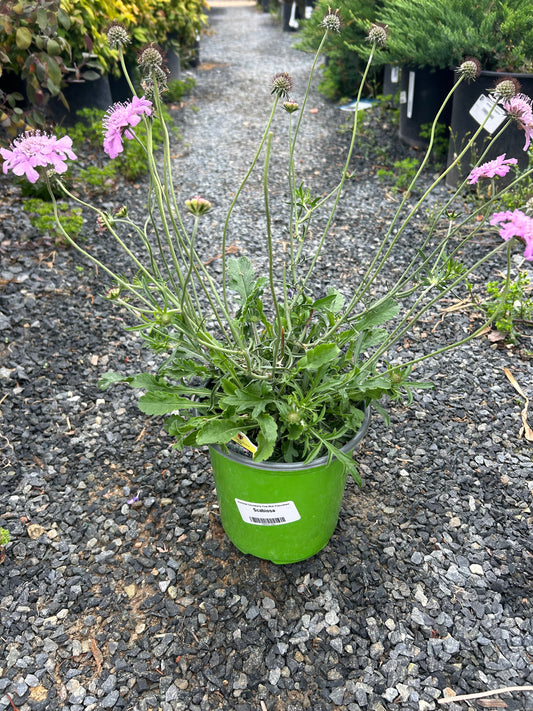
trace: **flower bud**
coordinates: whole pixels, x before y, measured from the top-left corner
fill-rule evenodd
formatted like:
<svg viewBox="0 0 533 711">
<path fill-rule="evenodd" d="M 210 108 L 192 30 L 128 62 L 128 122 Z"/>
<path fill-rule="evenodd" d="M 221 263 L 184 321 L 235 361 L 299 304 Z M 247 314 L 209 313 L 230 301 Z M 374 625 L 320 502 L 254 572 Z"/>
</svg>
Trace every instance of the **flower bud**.
<svg viewBox="0 0 533 711">
<path fill-rule="evenodd" d="M 121 293 L 121 289 L 118 285 L 110 288 L 105 294 L 105 298 L 111 300 L 113 300 L 118 299 Z"/>
<path fill-rule="evenodd" d="M 295 101 L 291 99 L 289 99 L 283 103 L 283 107 L 287 113 L 291 114 L 294 112 L 299 110 L 299 104 Z"/>
<path fill-rule="evenodd" d="M 372 23 L 370 30 L 369 30 L 367 38 L 370 43 L 377 47 L 383 47 L 386 43 L 388 35 L 388 28 L 386 24 L 380 23 Z"/>
<path fill-rule="evenodd" d="M 124 205 L 122 206 L 116 210 L 115 215 L 117 218 L 121 218 L 126 217 L 128 213 L 127 207 L 128 206 Z"/>
<path fill-rule="evenodd" d="M 199 196 L 193 198 L 185 201 L 186 207 L 190 213 L 197 217 L 201 216 L 205 214 L 211 209 L 212 205 L 209 201 Z"/>
<path fill-rule="evenodd" d="M 339 10 L 337 9 L 333 12 L 329 6 L 328 9 L 328 13 L 323 19 L 320 25 L 328 31 L 339 33 L 341 26 L 341 19 L 339 15 Z"/>
<path fill-rule="evenodd" d="M 271 94 L 276 95 L 280 98 L 284 98 L 288 97 L 289 93 L 293 88 L 293 84 L 292 77 L 286 72 L 282 72 L 284 73 L 279 73 L 274 76 L 271 81 Z"/>
<path fill-rule="evenodd" d="M 127 30 L 122 24 L 116 21 L 112 21 L 105 30 L 110 47 L 115 48 L 128 45 L 131 40 Z"/>
<path fill-rule="evenodd" d="M 461 64 L 457 69 L 457 73 L 464 76 L 466 80 L 470 82 L 477 78 L 480 74 L 481 70 L 481 66 L 479 62 L 476 58 L 471 57 L 467 57 Z"/>
<path fill-rule="evenodd" d="M 301 420 L 301 414 L 296 410 L 292 410 L 287 413 L 287 414 L 286 418 L 288 423 L 291 424 L 296 424 L 300 422 Z"/>
</svg>

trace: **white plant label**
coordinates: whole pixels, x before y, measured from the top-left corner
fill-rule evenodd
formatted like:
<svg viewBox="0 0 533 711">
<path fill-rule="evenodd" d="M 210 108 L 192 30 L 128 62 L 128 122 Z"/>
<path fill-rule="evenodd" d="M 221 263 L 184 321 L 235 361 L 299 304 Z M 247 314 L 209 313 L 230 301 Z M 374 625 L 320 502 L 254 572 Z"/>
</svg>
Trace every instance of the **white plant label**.
<svg viewBox="0 0 533 711">
<path fill-rule="evenodd" d="M 415 71 L 409 71 L 408 80 L 407 110 L 406 111 L 407 118 L 412 118 L 413 114 L 414 93 L 415 89 Z"/>
<path fill-rule="evenodd" d="M 493 99 L 483 94 L 482 93 L 470 109 L 469 113 L 480 126 L 485 120 L 495 103 Z M 490 135 L 496 130 L 497 130 L 506 118 L 507 114 L 503 108 L 499 106 L 495 106 L 491 115 L 483 127 Z"/>
<path fill-rule="evenodd" d="M 273 526 L 285 524 L 300 520 L 301 517 L 293 501 L 266 504 L 249 502 L 235 498 L 235 501 L 244 522 L 256 525 L 267 526 Z"/>
<path fill-rule="evenodd" d="M 406 104 L 407 102 L 407 92 L 404 90 L 403 89 L 400 93 L 400 100 L 399 98 L 400 104 Z"/>
<path fill-rule="evenodd" d="M 399 67 L 395 66 L 391 68 L 391 75 L 390 79 L 391 83 L 398 83 L 399 81 Z"/>
</svg>

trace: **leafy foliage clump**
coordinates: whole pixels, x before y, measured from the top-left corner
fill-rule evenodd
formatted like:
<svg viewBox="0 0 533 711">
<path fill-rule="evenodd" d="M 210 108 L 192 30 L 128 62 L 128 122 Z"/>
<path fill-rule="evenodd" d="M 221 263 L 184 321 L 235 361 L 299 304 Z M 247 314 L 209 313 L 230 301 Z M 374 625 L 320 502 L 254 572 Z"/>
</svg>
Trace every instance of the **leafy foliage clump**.
<svg viewBox="0 0 533 711">
<path fill-rule="evenodd" d="M 385 0 L 383 10 L 378 19 L 387 24 L 390 31 L 387 44 L 381 56 L 381 61 L 444 69 L 459 65 L 467 55 L 476 57 L 484 70 L 513 71 L 523 71 L 531 68 L 533 59 L 533 17 L 530 4 L 521 0 L 446 0 Z"/>
<path fill-rule="evenodd" d="M 46 232 L 53 236 L 58 244 L 63 242 L 63 236 L 56 222 L 56 218 L 53 204 L 38 198 L 30 198 L 24 201 L 23 209 L 29 216 L 31 224 L 41 231 Z M 62 201 L 57 203 L 58 219 L 63 228 L 75 239 L 79 234 L 83 225 L 83 220 L 81 208 L 70 207 L 68 203 Z"/>
<path fill-rule="evenodd" d="M 318 88 L 327 98 L 336 99 L 355 96 L 367 61 L 360 58 L 349 45 L 364 43 L 368 24 L 374 21 L 383 4 L 382 0 L 346 0 L 341 9 L 342 23 L 340 33 L 329 33 L 324 50 L 327 59 L 322 68 L 322 77 Z M 319 0 L 310 18 L 303 22 L 301 36 L 295 46 L 299 49 L 310 52 L 315 52 L 323 36 L 323 29 L 320 24 L 331 3 L 326 0 Z M 374 96 L 380 93 L 380 71 L 372 69 L 368 75 L 365 95 Z"/>
</svg>

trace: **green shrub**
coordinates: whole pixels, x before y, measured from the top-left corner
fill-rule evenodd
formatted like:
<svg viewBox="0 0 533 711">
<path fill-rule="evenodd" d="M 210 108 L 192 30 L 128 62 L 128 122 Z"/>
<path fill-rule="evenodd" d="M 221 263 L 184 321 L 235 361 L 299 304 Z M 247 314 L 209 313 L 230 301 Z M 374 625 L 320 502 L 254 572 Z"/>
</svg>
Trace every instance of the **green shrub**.
<svg viewBox="0 0 533 711">
<path fill-rule="evenodd" d="M 526 0 L 437 0 L 384 0 L 384 8 L 377 18 L 388 25 L 390 33 L 381 59 L 388 62 L 445 69 L 460 64 L 466 56 L 476 57 L 484 70 L 525 71 L 531 68 L 533 57 L 533 16 L 530 3 Z"/>
<path fill-rule="evenodd" d="M 420 160 L 413 158 L 406 158 L 402 160 L 394 162 L 392 170 L 379 169 L 376 174 L 379 179 L 393 181 L 393 190 L 406 190 L 415 176 L 420 164 Z"/>
<path fill-rule="evenodd" d="M 2 547 L 6 545 L 10 542 L 11 539 L 10 534 L 8 530 L 2 527 L 0 527 L 0 547 Z"/>
<path fill-rule="evenodd" d="M 52 96 L 62 96 L 61 88 L 64 84 L 64 77 L 71 71 L 72 59 L 72 48 L 68 40 L 57 34 L 61 29 L 68 31 L 70 19 L 66 13 L 59 8 L 56 0 L 19 0 L 15 2 L 2 3 L 2 12 L 0 16 L 0 74 L 3 89 L 0 89 L 0 125 L 10 136 L 14 136 L 27 124 L 35 127 L 44 125 L 43 110 Z M 30 107 L 25 106 L 24 96 L 18 89 L 21 82 L 24 87 Z"/>
<path fill-rule="evenodd" d="M 162 96 L 165 103 L 173 103 L 178 102 L 196 86 L 196 80 L 191 76 L 187 76 L 184 80 L 178 79 L 170 80 L 167 84 L 167 89 Z"/>
<path fill-rule="evenodd" d="M 63 243 L 63 236 L 61 231 L 57 225 L 55 220 L 53 204 L 38 198 L 30 198 L 25 200 L 23 205 L 23 209 L 29 216 L 31 224 L 38 229 L 48 233 L 55 238 L 57 244 Z M 75 208 L 71 207 L 65 202 L 57 203 L 59 214 L 59 221 L 63 227 L 70 235 L 74 239 L 78 236 L 83 225 L 83 220 L 81 208 Z"/>
<path fill-rule="evenodd" d="M 340 33 L 329 33 L 324 50 L 326 61 L 322 68 L 322 78 L 318 89 L 330 99 L 353 98 L 356 94 L 366 61 L 360 58 L 350 45 L 364 44 L 366 36 L 366 29 L 380 11 L 383 4 L 383 0 L 346 0 L 341 9 L 342 24 Z M 319 26 L 324 16 L 328 13 L 331 3 L 326 0 L 318 0 L 311 17 L 302 23 L 301 35 L 295 47 L 304 51 L 311 52 L 316 51 L 323 35 L 323 28 Z M 381 69 L 371 68 L 368 84 L 365 88 L 365 96 L 375 96 L 381 92 Z"/>
</svg>

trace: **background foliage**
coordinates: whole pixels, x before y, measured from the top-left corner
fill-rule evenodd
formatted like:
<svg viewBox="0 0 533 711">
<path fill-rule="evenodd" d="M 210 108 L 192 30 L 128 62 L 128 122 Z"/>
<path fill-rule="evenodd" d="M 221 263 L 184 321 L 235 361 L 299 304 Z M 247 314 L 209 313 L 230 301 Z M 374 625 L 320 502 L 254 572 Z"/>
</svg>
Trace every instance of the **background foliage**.
<svg viewBox="0 0 533 711">
<path fill-rule="evenodd" d="M 105 73 L 119 74 L 117 52 L 109 47 L 105 35 L 105 29 L 111 20 L 122 22 L 131 34 L 132 42 L 128 49 L 127 59 L 133 64 L 136 60 L 136 51 L 151 41 L 164 47 L 170 43 L 186 62 L 206 21 L 206 0 L 138 0 L 134 3 L 120 0 L 9 0 L 0 5 L 0 124 L 12 137 L 27 126 L 44 126 L 46 106 L 51 96 L 65 101 L 63 91 L 70 81 L 92 80 Z"/>
</svg>

